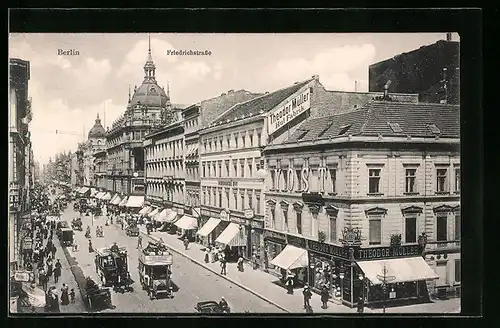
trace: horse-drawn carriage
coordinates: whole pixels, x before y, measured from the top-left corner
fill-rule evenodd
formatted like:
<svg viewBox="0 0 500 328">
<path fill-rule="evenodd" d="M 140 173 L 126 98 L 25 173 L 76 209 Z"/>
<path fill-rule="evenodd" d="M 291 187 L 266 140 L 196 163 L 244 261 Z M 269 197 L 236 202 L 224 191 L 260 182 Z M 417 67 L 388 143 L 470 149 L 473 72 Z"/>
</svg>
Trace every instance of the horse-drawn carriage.
<svg viewBox="0 0 500 328">
<path fill-rule="evenodd" d="M 160 243 L 153 243 L 149 242 L 147 247 L 143 249 L 139 256 L 139 263 L 138 267 L 140 280 L 143 289 L 146 290 L 151 300 L 164 295 L 169 298 L 173 298 L 174 294 L 173 291 L 174 285 L 171 279 L 173 258 L 173 256 L 169 251 L 166 246 Z"/>
<path fill-rule="evenodd" d="M 136 221 L 132 219 L 131 218 L 128 222 L 126 230 L 126 235 L 129 236 L 135 237 L 139 236 L 139 228 L 137 225 Z"/>
<path fill-rule="evenodd" d="M 89 277 L 86 278 L 85 293 L 85 298 L 88 305 L 89 309 L 94 310 L 106 309 L 115 307 L 112 304 L 111 293 L 109 288 L 104 288 L 98 285 Z"/>
<path fill-rule="evenodd" d="M 124 247 L 119 247 L 115 244 L 110 248 L 102 248 L 96 250 L 95 262 L 96 272 L 99 276 L 101 281 L 104 286 L 113 286 L 115 290 L 132 291 L 133 289 L 131 285 L 133 281 L 128 270 L 128 260 L 127 249 Z"/>
</svg>

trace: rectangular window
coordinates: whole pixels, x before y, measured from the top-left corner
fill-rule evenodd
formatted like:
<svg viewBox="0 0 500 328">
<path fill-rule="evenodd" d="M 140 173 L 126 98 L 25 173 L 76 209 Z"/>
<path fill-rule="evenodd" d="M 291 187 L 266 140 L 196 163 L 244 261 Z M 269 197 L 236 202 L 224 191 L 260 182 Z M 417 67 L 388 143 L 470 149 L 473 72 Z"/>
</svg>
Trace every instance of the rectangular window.
<svg viewBox="0 0 500 328">
<path fill-rule="evenodd" d="M 241 201 L 241 210 L 244 210 L 245 205 L 244 204 L 244 194 L 242 194 L 240 195 Z"/>
<path fill-rule="evenodd" d="M 232 178 L 233 177 L 237 177 L 237 160 L 234 160 L 233 163 L 233 168 L 234 170 Z"/>
<path fill-rule="evenodd" d="M 283 185 L 283 190 L 288 190 L 288 168 L 287 170 L 286 168 L 281 171 L 283 176 L 284 186 Z"/>
<path fill-rule="evenodd" d="M 461 261 L 460 259 L 456 259 L 455 262 L 455 282 L 461 282 Z"/>
<path fill-rule="evenodd" d="M 455 168 L 455 192 L 459 193 L 460 191 L 460 181 L 461 183 L 460 176 L 460 168 Z"/>
<path fill-rule="evenodd" d="M 224 176 L 229 177 L 230 177 L 230 167 L 228 159 L 227 161 L 226 159 L 225 164 L 226 171 L 225 173 L 226 175 Z"/>
<path fill-rule="evenodd" d="M 369 221 L 369 244 L 372 245 L 377 245 L 381 244 L 381 219 L 379 218 L 370 218 Z"/>
<path fill-rule="evenodd" d="M 234 207 L 236 209 L 238 209 L 238 198 L 236 193 L 234 193 L 234 202 L 235 200 Z"/>
<path fill-rule="evenodd" d="M 235 148 L 238 148 L 238 136 L 236 133 L 234 136 Z"/>
<path fill-rule="evenodd" d="M 275 225 L 276 227 L 275 222 L 276 224 L 275 215 L 275 210 L 273 209 L 270 210 L 271 216 L 271 228 L 274 229 L 275 229 Z"/>
<path fill-rule="evenodd" d="M 296 186 L 296 191 L 301 191 L 302 189 L 302 180 L 301 169 L 297 169 L 295 170 L 296 178 L 295 176 Z"/>
<path fill-rule="evenodd" d="M 269 189 L 274 190 L 275 188 L 275 181 L 276 175 L 275 170 L 271 170 L 270 172 L 271 188 Z"/>
<path fill-rule="evenodd" d="M 302 212 L 297 212 L 296 215 L 296 224 L 297 232 L 298 234 L 302 234 Z"/>
<path fill-rule="evenodd" d="M 222 177 L 223 176 L 222 171 L 222 161 L 218 161 L 218 177 Z"/>
<path fill-rule="evenodd" d="M 206 175 L 206 166 L 207 165 L 203 164 L 203 176 L 205 179 Z"/>
<path fill-rule="evenodd" d="M 240 177 L 245 177 L 245 162 L 242 158 L 242 160 L 240 160 Z"/>
<path fill-rule="evenodd" d="M 380 175 L 381 169 L 369 169 L 369 193 L 372 194 L 377 194 L 379 193 Z"/>
<path fill-rule="evenodd" d="M 447 216 L 438 216 L 437 219 L 436 241 L 447 241 L 448 236 L 447 233 Z M 446 243 L 441 243 L 443 244 L 438 244 L 438 246 L 446 246 Z"/>
<path fill-rule="evenodd" d="M 262 146 L 261 145 L 261 133 L 258 133 L 257 135 L 258 143 L 258 147 Z"/>
<path fill-rule="evenodd" d="M 417 237 L 417 221 L 416 217 L 406 217 L 405 220 L 405 242 L 408 243 L 416 243 Z"/>
<path fill-rule="evenodd" d="M 260 206 L 261 202 L 260 204 L 261 197 L 260 192 L 257 192 L 256 195 L 256 213 L 259 214 L 260 214 L 260 210 L 261 204 Z"/>
<path fill-rule="evenodd" d="M 252 159 L 248 159 L 248 167 L 249 177 L 252 177 L 252 171 L 253 167 L 252 163 Z"/>
<path fill-rule="evenodd" d="M 334 242 L 337 241 L 337 218 L 334 216 L 330 216 L 329 221 L 329 234 L 330 242 Z"/>
<path fill-rule="evenodd" d="M 283 231 L 288 232 L 288 211 L 283 211 Z"/>
<path fill-rule="evenodd" d="M 330 178 L 331 190 L 330 192 L 332 193 L 336 193 L 336 169 L 330 168 L 332 169 L 329 169 Z"/>
<path fill-rule="evenodd" d="M 446 192 L 447 190 L 447 171 L 449 171 L 445 168 L 441 168 L 443 169 L 437 169 L 436 174 L 437 172 L 437 192 Z"/>
<path fill-rule="evenodd" d="M 253 198 L 251 193 L 248 193 L 248 205 L 250 209 L 253 209 Z"/>
<path fill-rule="evenodd" d="M 223 149 L 223 141 L 222 136 L 219 141 L 220 143 L 220 151 L 224 150 Z"/>
<path fill-rule="evenodd" d="M 438 279 L 436 282 L 436 286 L 444 286 L 448 285 L 447 272 L 447 262 L 437 262 L 436 265 L 436 274 L 438 275 Z"/>
<path fill-rule="evenodd" d="M 218 193 L 218 204 L 219 208 L 222 208 L 222 190 L 219 190 Z"/>
<path fill-rule="evenodd" d="M 415 182 L 416 184 L 416 169 L 412 168 L 413 169 L 406 169 L 406 185 L 405 192 L 408 193 L 415 193 L 416 191 Z"/>
<path fill-rule="evenodd" d="M 461 239 L 461 218 L 460 213 L 455 213 L 455 240 L 460 241 Z"/>
</svg>

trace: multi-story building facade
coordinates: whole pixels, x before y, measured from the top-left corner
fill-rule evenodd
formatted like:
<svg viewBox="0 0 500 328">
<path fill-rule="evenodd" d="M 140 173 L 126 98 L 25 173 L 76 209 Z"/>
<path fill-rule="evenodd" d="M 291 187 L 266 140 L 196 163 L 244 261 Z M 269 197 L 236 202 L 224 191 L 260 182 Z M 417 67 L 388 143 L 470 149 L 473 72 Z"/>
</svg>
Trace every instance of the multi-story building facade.
<svg viewBox="0 0 500 328">
<path fill-rule="evenodd" d="M 94 160 L 93 159 L 94 164 L 94 170 L 95 186 L 101 189 L 106 189 L 107 185 L 107 181 L 106 178 L 108 166 L 107 163 L 107 153 L 106 149 L 102 149 L 93 154 Z"/>
<path fill-rule="evenodd" d="M 440 290 L 457 289 L 460 285 L 460 138 L 459 107 L 450 105 L 375 101 L 351 112 L 307 120 L 289 137 L 280 144 L 270 145 L 264 149 L 266 177 L 266 206 L 265 227 L 267 236 L 265 246 L 267 270 L 280 274 L 289 263 L 299 263 L 299 279 L 317 289 L 326 284 L 330 286 L 332 296 L 340 298 L 345 303 L 353 305 L 363 296 L 368 304 L 384 300 L 379 278 L 385 267 L 397 282 L 388 286 L 391 299 L 423 299 Z M 295 250 L 294 256 L 286 248 Z"/>
<path fill-rule="evenodd" d="M 32 243 L 26 234 L 27 222 L 29 218 L 29 191 L 31 187 L 30 174 L 30 159 L 32 159 L 32 153 L 29 128 L 28 124 L 32 120 L 31 101 L 28 96 L 28 82 L 30 78 L 30 62 L 19 59 L 9 59 L 9 94 L 10 98 L 9 127 L 9 241 L 10 269 L 16 269 L 20 263 L 20 254 L 24 248 L 29 249 Z"/>
<path fill-rule="evenodd" d="M 85 143 L 83 147 L 83 157 L 84 179 L 84 185 L 91 186 L 95 186 L 97 185 L 95 173 L 95 169 L 94 156 L 97 152 L 101 152 L 106 150 L 106 132 L 102 124 L 98 113 L 94 125 L 91 129 L 88 134 L 88 139 Z"/>
<path fill-rule="evenodd" d="M 460 96 L 460 43 L 452 40 L 448 34 L 447 40 L 441 40 L 433 44 L 421 47 L 407 53 L 400 54 L 392 58 L 370 65 L 369 70 L 369 90 L 374 92 L 383 90 L 387 81 L 391 81 L 391 90 L 394 92 L 403 92 L 418 93 L 420 98 L 420 102 L 459 104 Z"/>
<path fill-rule="evenodd" d="M 294 132 L 299 123 L 310 117 L 316 117 L 332 111 L 347 111 L 363 105 L 374 97 L 384 97 L 382 93 L 345 93 L 325 90 L 319 81 L 318 75 L 312 78 L 272 93 L 267 93 L 258 97 L 231 107 L 200 132 L 200 162 L 202 225 L 208 224 L 209 219 L 212 228 L 203 229 L 203 235 L 207 233 L 211 240 L 215 240 L 232 223 L 238 226 L 240 231 L 232 241 L 223 244 L 237 246 L 246 258 L 254 253 L 261 262 L 265 260 L 262 234 L 264 211 L 264 181 L 257 173 L 262 166 L 262 148 L 268 144 L 279 143 Z M 418 95 L 393 95 L 416 102 Z M 214 220 L 222 218 L 222 223 Z"/>
<path fill-rule="evenodd" d="M 79 171 L 78 156 L 78 152 L 76 152 L 72 154 L 71 159 L 71 164 L 70 183 L 71 187 L 74 188 L 79 185 L 79 181 L 78 176 L 79 174 L 78 169 Z"/>
<path fill-rule="evenodd" d="M 145 77 L 140 88 L 134 87 L 134 92 L 132 98 L 129 91 L 129 101 L 124 115 L 116 120 L 106 134 L 107 160 L 108 164 L 107 185 L 108 190 L 128 195 L 133 194 L 144 195 L 144 159 L 143 138 L 151 131 L 169 122 L 171 118 L 171 108 L 170 97 L 163 87 L 158 86 L 155 76 L 155 68 L 150 48 L 144 70 Z"/>
</svg>

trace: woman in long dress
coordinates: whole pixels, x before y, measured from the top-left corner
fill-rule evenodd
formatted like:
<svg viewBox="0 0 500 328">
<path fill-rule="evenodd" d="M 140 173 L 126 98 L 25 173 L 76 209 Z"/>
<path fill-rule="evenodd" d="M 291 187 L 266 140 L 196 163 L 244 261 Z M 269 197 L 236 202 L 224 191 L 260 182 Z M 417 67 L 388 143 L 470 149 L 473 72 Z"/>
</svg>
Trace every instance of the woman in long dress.
<svg viewBox="0 0 500 328">
<path fill-rule="evenodd" d="M 69 289 L 67 285 L 65 284 L 64 283 L 61 289 L 61 303 L 62 305 L 66 305 L 69 304 L 69 292 L 68 294 Z"/>
</svg>

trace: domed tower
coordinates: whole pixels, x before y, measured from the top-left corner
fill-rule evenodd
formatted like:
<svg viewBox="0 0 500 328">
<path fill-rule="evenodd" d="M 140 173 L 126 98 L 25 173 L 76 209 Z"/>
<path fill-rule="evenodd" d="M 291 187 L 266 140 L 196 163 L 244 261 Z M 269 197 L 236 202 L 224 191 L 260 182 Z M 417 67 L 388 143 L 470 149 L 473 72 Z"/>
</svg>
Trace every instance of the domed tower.
<svg viewBox="0 0 500 328">
<path fill-rule="evenodd" d="M 168 122 L 168 119 L 171 115 L 171 106 L 169 94 L 165 92 L 164 88 L 159 86 L 156 80 L 155 73 L 156 67 L 152 59 L 150 39 L 149 40 L 149 44 L 147 60 L 144 66 L 144 79 L 140 87 L 135 87 L 133 95 L 129 100 L 125 117 L 143 117 L 154 121 L 158 120 L 158 124 L 164 124 Z"/>
<path fill-rule="evenodd" d="M 98 113 L 94 125 L 91 129 L 88 134 L 88 139 L 89 145 L 93 152 L 98 151 L 96 150 L 104 149 L 105 145 L 105 138 L 106 132 L 104 128 L 101 123 L 101 121 L 99 117 Z"/>
</svg>

